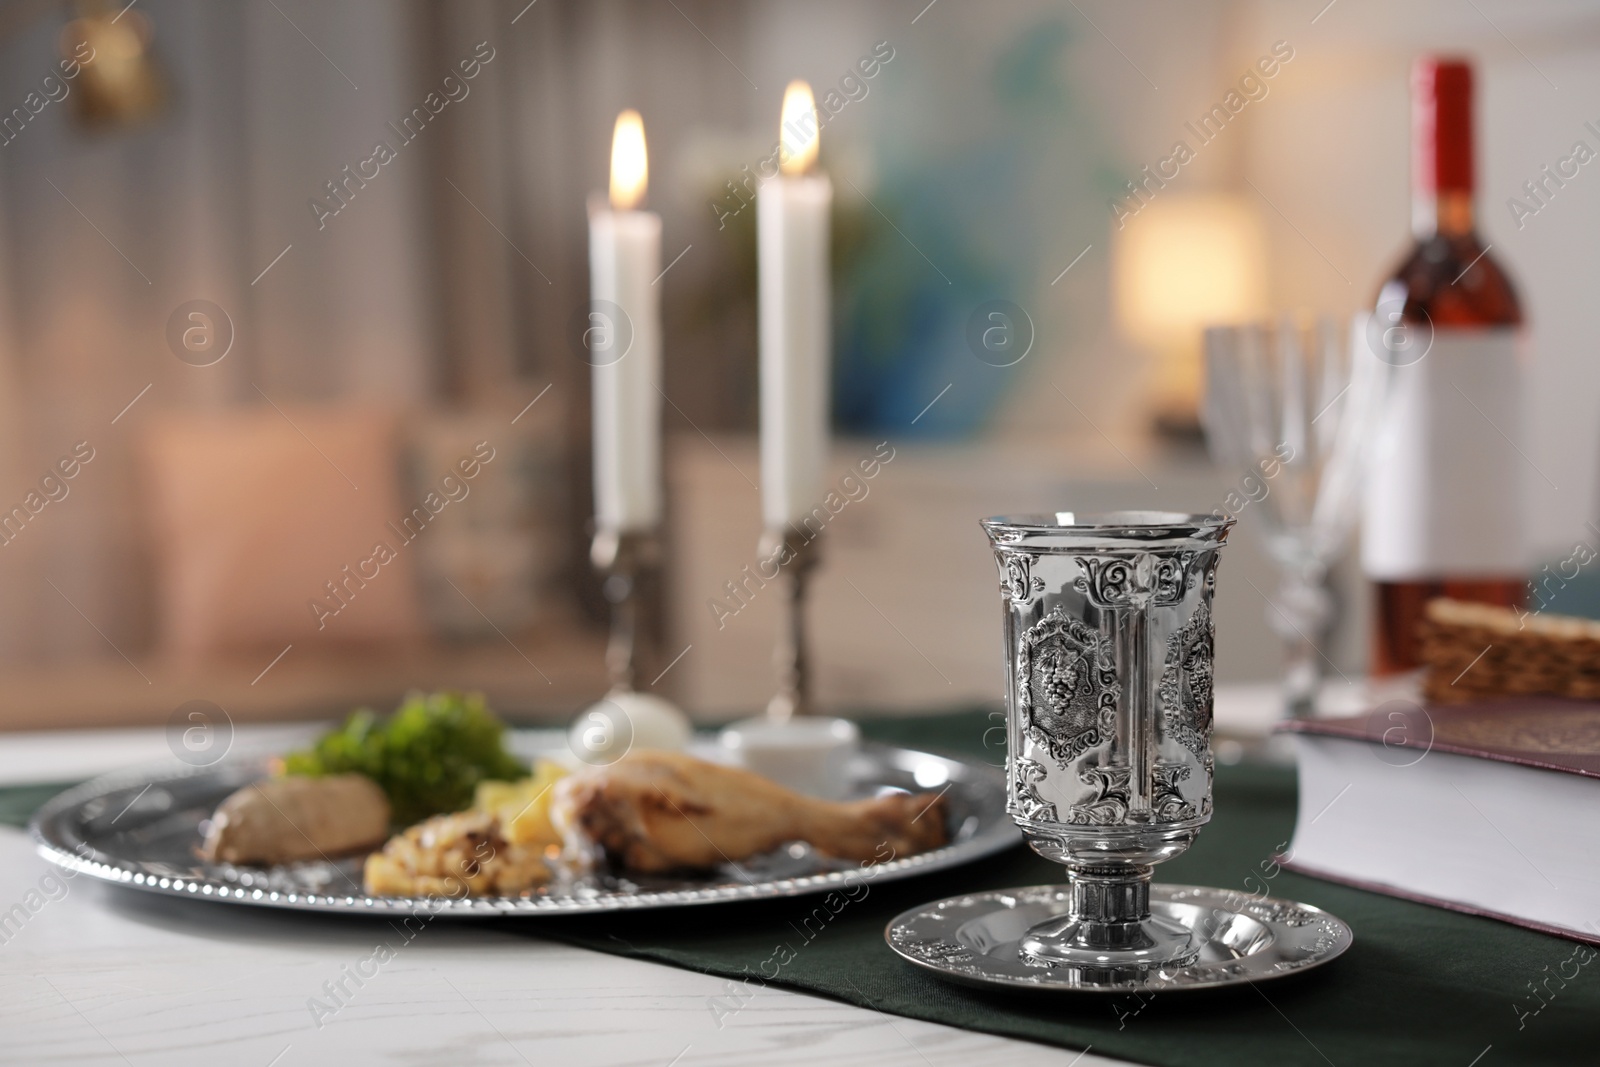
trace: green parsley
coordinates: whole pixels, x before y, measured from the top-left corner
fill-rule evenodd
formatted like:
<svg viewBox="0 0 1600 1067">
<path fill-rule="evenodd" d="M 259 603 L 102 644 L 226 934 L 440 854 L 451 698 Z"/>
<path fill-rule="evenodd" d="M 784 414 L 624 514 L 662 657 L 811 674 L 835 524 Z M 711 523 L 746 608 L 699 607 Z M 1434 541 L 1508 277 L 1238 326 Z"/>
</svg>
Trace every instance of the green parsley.
<svg viewBox="0 0 1600 1067">
<path fill-rule="evenodd" d="M 291 753 L 283 761 L 286 774 L 313 776 L 353 772 L 365 774 L 378 783 L 390 799 L 395 825 L 408 826 L 433 815 L 462 810 L 471 804 L 477 783 L 486 780 L 516 780 L 528 774 L 528 768 L 503 748 L 504 725 L 488 708 L 482 694 L 438 693 L 410 693 L 394 714 L 382 721 L 366 707 L 351 714 L 341 728 L 322 736 L 311 748 Z"/>
</svg>

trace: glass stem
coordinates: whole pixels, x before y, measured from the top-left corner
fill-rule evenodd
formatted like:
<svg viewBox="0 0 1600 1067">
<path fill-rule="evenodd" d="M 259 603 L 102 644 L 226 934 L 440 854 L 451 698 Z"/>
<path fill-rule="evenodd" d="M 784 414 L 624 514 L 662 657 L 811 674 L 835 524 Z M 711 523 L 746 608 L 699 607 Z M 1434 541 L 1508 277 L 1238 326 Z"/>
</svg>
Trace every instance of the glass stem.
<svg viewBox="0 0 1600 1067">
<path fill-rule="evenodd" d="M 1292 634 L 1285 642 L 1284 692 L 1285 712 L 1288 718 L 1308 718 L 1314 714 L 1317 694 L 1321 684 L 1321 658 L 1314 641 Z"/>
<path fill-rule="evenodd" d="M 1332 599 L 1326 588 L 1326 568 L 1319 563 L 1306 562 L 1286 567 L 1277 602 L 1269 608 L 1269 619 L 1285 643 L 1284 698 L 1286 716 L 1294 718 L 1305 718 L 1314 714 L 1325 661 L 1322 647 L 1332 620 Z"/>
</svg>

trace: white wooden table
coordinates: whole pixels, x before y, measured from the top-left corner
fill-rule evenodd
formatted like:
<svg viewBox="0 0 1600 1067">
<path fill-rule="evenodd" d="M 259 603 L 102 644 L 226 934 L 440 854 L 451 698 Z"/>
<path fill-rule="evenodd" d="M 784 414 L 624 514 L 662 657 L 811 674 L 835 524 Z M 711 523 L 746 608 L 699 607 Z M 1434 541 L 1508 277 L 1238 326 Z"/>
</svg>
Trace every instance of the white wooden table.
<svg viewBox="0 0 1600 1067">
<path fill-rule="evenodd" d="M 727 995 L 725 980 L 685 970 L 497 932 L 491 927 L 432 923 L 408 943 L 386 924 L 181 901 L 99 884 L 82 875 L 67 881 L 35 855 L 23 832 L 0 826 L 0 1064 L 238 1064 L 253 1067 L 363 1063 L 691 1066 L 709 1064 L 814 1067 L 818 1064 L 924 1067 L 991 1063 L 1093 1067 L 1119 1061 L 925 1023 L 776 988 L 761 990 L 738 1012 L 720 1020 L 712 1000 Z M 0 736 L 0 785 L 72 779 L 167 755 L 163 732 L 153 729 Z M 1271 715 L 1271 693 L 1223 690 L 1218 701 L 1218 725 L 1240 727 Z M 282 745 L 306 736 L 307 726 L 241 727 L 239 745 Z M 345 975 L 386 939 L 400 948 L 360 987 Z M 324 985 L 342 980 L 350 993 L 331 1016 L 310 1004 L 314 997 L 333 1007 Z M 14 905 L 35 908 L 19 921 Z"/>
</svg>

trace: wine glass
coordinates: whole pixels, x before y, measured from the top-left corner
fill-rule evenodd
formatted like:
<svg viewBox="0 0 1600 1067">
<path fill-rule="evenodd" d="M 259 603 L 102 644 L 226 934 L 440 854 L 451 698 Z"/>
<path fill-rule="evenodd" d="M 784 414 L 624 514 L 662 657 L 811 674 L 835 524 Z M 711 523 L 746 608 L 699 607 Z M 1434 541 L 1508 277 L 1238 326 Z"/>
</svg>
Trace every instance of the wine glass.
<svg viewBox="0 0 1600 1067">
<path fill-rule="evenodd" d="M 1372 355 L 1370 316 L 1356 316 L 1346 345 L 1333 319 L 1217 326 L 1205 330 L 1206 397 L 1201 415 L 1211 456 L 1231 479 L 1222 511 L 1235 517 L 1254 511 L 1268 552 L 1280 570 L 1280 587 L 1267 609 L 1269 623 L 1285 640 L 1284 696 L 1287 713 L 1294 718 L 1312 714 L 1321 678 L 1322 644 L 1333 623 L 1333 602 L 1327 587 L 1328 571 L 1343 549 L 1358 515 L 1359 491 L 1387 391 L 1389 363 Z"/>
</svg>

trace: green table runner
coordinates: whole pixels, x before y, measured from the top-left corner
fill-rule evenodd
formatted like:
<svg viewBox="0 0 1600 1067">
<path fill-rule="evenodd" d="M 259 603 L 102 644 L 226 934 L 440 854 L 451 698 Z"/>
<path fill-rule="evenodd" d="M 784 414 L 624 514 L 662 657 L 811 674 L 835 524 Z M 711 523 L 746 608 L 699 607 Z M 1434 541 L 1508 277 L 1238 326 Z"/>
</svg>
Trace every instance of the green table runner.
<svg viewBox="0 0 1600 1067">
<path fill-rule="evenodd" d="M 1292 834 L 1297 800 L 1293 772 L 1287 768 L 1241 765 L 1218 767 L 1214 817 L 1189 853 L 1158 868 L 1157 881 L 1210 885 L 1295 899 L 1327 909 L 1353 926 L 1356 942 L 1344 956 L 1317 971 L 1247 987 L 1134 996 L 986 993 L 942 981 L 897 958 L 882 940 L 887 920 L 916 904 L 973 890 L 1060 882 L 1063 869 L 1019 848 L 951 871 L 876 886 L 823 925 L 811 916 L 820 898 L 803 898 L 651 914 L 641 913 L 549 922 L 518 920 L 517 929 L 608 952 L 678 965 L 731 979 L 705 1006 L 709 1020 L 739 1026 L 739 1008 L 766 983 L 829 996 L 890 1013 L 1160 1065 L 1251 1067 L 1286 1065 L 1496 1067 L 1507 1064 L 1574 1064 L 1600 1061 L 1600 965 L 1578 968 L 1591 952 L 1573 943 L 1500 923 L 1340 886 L 1277 869 L 1267 860 Z M 1004 754 L 1002 734 L 984 735 L 996 722 L 979 712 L 917 719 L 863 721 L 863 732 L 874 739 L 999 762 Z M 1548 979 L 1550 991 L 1537 1000 L 1528 986 Z M 1578 976 L 1563 983 L 1557 971 Z"/>
<path fill-rule="evenodd" d="M 25 828 L 33 812 L 52 797 L 78 783 L 66 782 L 57 784 L 0 787 L 0 824 Z"/>
<path fill-rule="evenodd" d="M 1377 895 L 1278 870 L 1266 861 L 1291 835 L 1295 813 L 1295 780 L 1288 769 L 1243 765 L 1217 768 L 1215 816 L 1188 854 L 1158 868 L 1157 880 L 1209 885 L 1294 899 L 1325 908 L 1352 925 L 1356 943 L 1343 957 L 1318 970 L 1254 986 L 1133 996 L 990 993 L 948 984 L 901 961 L 883 944 L 883 928 L 894 914 L 923 902 L 972 890 L 1060 882 L 1061 870 L 1021 848 L 951 871 L 876 886 L 823 921 L 814 912 L 821 897 L 567 919 L 494 920 L 496 928 L 697 970 L 729 979 L 703 1006 L 712 1025 L 738 1027 L 742 1007 L 766 985 L 794 988 L 895 1014 L 1159 1065 L 1283 1065 L 1498 1067 L 1503 1064 L 1574 1064 L 1600 1061 L 1592 1046 L 1600 1031 L 1600 967 L 1589 969 L 1590 949 L 1509 925 Z M 993 721 L 980 712 L 912 719 L 866 721 L 863 732 L 875 739 L 999 762 L 1004 756 L 998 733 L 982 741 Z M 20 825 L 49 789 L 0 789 L 0 821 Z"/>
</svg>

